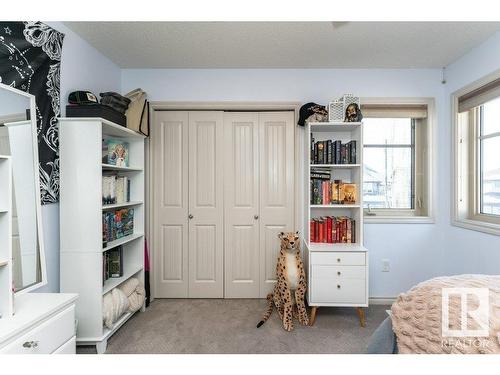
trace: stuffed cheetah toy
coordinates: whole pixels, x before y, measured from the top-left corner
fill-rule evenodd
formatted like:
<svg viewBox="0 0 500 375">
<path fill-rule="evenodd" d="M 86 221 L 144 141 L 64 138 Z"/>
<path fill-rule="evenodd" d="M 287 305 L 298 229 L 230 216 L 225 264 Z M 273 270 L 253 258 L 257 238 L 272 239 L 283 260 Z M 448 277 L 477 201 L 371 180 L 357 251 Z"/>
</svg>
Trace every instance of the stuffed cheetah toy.
<svg viewBox="0 0 500 375">
<path fill-rule="evenodd" d="M 305 304 L 304 299 L 307 288 L 306 279 L 303 263 L 300 254 L 300 242 L 298 232 L 281 232 L 278 237 L 281 239 L 281 247 L 276 269 L 277 279 L 273 293 L 267 295 L 268 306 L 266 311 L 263 316 L 262 320 L 258 323 L 257 328 L 263 325 L 271 316 L 274 304 L 281 320 L 283 324 L 283 328 L 287 331 L 293 330 L 293 317 L 297 318 L 302 325 L 309 325 L 309 321 Z"/>
</svg>

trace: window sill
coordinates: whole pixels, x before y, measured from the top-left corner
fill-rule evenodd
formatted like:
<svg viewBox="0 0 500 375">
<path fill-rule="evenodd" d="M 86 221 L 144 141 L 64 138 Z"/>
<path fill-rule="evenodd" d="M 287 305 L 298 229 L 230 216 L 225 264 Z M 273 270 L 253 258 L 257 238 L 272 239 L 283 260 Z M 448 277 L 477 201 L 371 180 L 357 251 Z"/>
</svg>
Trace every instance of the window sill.
<svg viewBox="0 0 500 375">
<path fill-rule="evenodd" d="M 477 231 L 494 235 L 500 236 L 500 224 L 496 224 L 482 221 L 462 218 L 460 219 L 456 219 L 452 220 L 452 225 L 466 229 Z"/>
<path fill-rule="evenodd" d="M 364 215 L 364 223 L 369 224 L 435 224 L 435 219 L 431 216 L 368 216 Z"/>
</svg>

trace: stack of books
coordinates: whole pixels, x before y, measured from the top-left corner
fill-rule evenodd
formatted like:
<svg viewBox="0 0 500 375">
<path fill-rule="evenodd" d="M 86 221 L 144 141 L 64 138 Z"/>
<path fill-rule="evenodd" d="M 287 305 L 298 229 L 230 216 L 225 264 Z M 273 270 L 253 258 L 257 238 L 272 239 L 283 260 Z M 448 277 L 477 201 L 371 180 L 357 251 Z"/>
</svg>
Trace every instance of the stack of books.
<svg viewBox="0 0 500 375">
<path fill-rule="evenodd" d="M 102 201 L 103 205 L 112 204 L 118 204 L 128 202 L 130 202 L 130 179 L 124 176 L 108 175 L 102 177 Z"/>
<path fill-rule="evenodd" d="M 352 183 L 346 183 L 339 179 L 331 180 L 331 171 L 316 169 L 311 171 L 310 180 L 310 204 L 313 205 L 348 204 L 356 204 L 357 198 L 357 185 Z"/>
<path fill-rule="evenodd" d="M 103 255 L 103 283 L 110 278 L 118 278 L 123 276 L 123 249 L 121 245 L 117 247 L 107 251 Z"/>
<path fill-rule="evenodd" d="M 105 246 L 107 243 L 129 235 L 133 234 L 134 224 L 134 208 L 124 208 L 117 210 L 113 211 L 109 211 L 103 212 L 103 245 Z"/>
<path fill-rule="evenodd" d="M 356 141 L 352 140 L 344 144 L 339 140 L 327 140 L 315 142 L 315 138 L 311 138 L 311 164 L 356 164 L 357 155 L 356 154 Z"/>
<path fill-rule="evenodd" d="M 344 216 L 337 217 L 333 216 L 327 216 L 325 217 L 317 218 L 310 220 L 310 242 L 319 243 L 356 243 L 356 237 L 355 220 L 351 218 Z"/>
</svg>

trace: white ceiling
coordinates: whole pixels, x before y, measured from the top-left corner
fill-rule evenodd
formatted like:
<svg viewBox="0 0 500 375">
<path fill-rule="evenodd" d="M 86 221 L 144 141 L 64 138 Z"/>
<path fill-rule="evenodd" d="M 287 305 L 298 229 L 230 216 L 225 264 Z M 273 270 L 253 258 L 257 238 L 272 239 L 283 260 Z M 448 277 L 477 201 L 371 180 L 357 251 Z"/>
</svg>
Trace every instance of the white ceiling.
<svg viewBox="0 0 500 375">
<path fill-rule="evenodd" d="M 255 22 L 66 22 L 67 26 L 122 68 L 440 68 L 452 62 L 499 30 L 500 23 L 469 22 Z"/>
</svg>

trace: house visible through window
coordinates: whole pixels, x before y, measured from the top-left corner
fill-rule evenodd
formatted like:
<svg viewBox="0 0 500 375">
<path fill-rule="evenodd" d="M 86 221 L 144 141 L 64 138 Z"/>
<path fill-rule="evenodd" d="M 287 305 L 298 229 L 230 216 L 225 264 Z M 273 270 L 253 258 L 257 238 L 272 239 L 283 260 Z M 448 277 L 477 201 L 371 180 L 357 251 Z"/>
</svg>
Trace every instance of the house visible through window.
<svg viewBox="0 0 500 375">
<path fill-rule="evenodd" d="M 429 171 L 428 147 L 429 133 L 428 104 L 426 100 L 413 104 L 393 102 L 395 103 L 373 104 L 362 104 L 363 120 L 363 141 L 364 145 L 363 168 L 363 196 L 365 212 L 365 217 L 376 221 L 378 217 L 385 221 L 391 218 L 428 217 L 430 210 L 430 192 L 428 175 Z"/>
<path fill-rule="evenodd" d="M 415 126 L 411 118 L 369 118 L 364 120 L 364 181 L 363 185 L 364 203 L 366 208 L 376 209 L 380 208 L 387 209 L 411 209 L 415 208 L 414 195 L 415 177 L 413 173 L 415 154 Z"/>
</svg>

